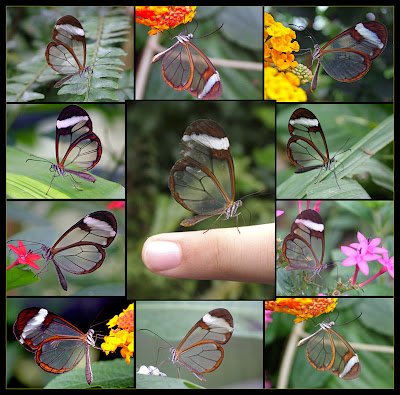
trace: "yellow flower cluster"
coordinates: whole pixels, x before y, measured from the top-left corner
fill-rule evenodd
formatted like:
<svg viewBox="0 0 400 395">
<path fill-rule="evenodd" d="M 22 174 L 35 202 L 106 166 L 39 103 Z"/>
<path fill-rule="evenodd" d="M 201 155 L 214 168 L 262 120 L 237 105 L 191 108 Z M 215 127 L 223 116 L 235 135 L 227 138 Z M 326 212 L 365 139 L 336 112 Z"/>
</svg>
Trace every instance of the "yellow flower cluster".
<svg viewBox="0 0 400 395">
<path fill-rule="evenodd" d="M 135 9 L 136 23 L 143 24 L 152 28 L 148 33 L 149 35 L 153 35 L 168 29 L 172 29 L 181 24 L 191 22 L 196 12 L 195 13 L 196 6 L 137 6 Z"/>
<path fill-rule="evenodd" d="M 294 315 L 297 317 L 294 321 L 297 323 L 306 320 L 310 318 L 317 317 L 322 314 L 332 312 L 335 308 L 337 304 L 337 298 L 278 298 L 274 301 L 265 301 L 265 310 L 270 310 L 276 312 L 282 312 Z"/>
<path fill-rule="evenodd" d="M 119 347 L 121 347 L 121 356 L 126 359 L 127 364 L 130 364 L 130 359 L 133 355 L 134 347 L 134 340 L 133 336 L 134 332 L 134 305 L 130 304 L 127 309 L 124 309 L 122 313 L 113 317 L 107 324 L 110 329 L 110 335 L 104 337 L 104 343 L 101 344 L 101 347 L 107 356 L 109 352 L 114 352 Z M 111 329 L 116 326 L 118 327 L 115 329 Z"/>
<path fill-rule="evenodd" d="M 290 71 L 299 66 L 292 53 L 299 51 L 299 43 L 295 41 L 296 35 L 293 30 L 284 26 L 280 22 L 276 22 L 270 14 L 264 13 L 264 23 L 265 27 L 264 34 L 264 85 L 265 89 L 264 94 L 264 98 L 279 101 L 277 102 L 288 101 L 292 101 L 299 102 L 307 100 L 307 96 L 304 90 L 299 87 L 300 83 L 299 77 Z"/>
</svg>

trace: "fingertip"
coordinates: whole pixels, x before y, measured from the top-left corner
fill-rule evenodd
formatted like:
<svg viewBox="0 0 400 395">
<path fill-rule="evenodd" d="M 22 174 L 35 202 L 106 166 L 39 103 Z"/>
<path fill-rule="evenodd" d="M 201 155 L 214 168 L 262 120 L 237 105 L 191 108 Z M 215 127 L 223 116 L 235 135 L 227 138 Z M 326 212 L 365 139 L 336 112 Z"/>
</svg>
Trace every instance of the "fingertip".
<svg viewBox="0 0 400 395">
<path fill-rule="evenodd" d="M 180 245 L 177 243 L 172 241 L 154 240 L 151 236 L 145 243 L 142 250 L 142 259 L 147 268 L 151 271 L 157 273 L 173 269 L 179 266 L 181 262 L 182 256 L 182 251 Z"/>
</svg>

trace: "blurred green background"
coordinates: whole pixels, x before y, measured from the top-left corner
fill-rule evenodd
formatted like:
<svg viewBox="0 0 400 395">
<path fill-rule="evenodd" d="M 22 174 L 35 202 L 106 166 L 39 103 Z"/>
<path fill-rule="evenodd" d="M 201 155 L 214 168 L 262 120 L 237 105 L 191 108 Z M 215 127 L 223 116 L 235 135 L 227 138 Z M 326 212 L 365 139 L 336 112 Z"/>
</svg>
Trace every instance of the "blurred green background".
<svg viewBox="0 0 400 395">
<path fill-rule="evenodd" d="M 199 281 L 168 278 L 156 275 L 147 270 L 141 259 L 141 252 L 143 244 L 150 235 L 166 232 L 181 231 L 180 222 L 192 214 L 177 203 L 172 197 L 168 188 L 168 179 L 170 170 L 175 162 L 181 158 L 179 143 L 187 126 L 197 119 L 211 119 L 217 122 L 225 131 L 229 139 L 235 168 L 236 180 L 236 200 L 247 194 L 263 191 L 267 192 L 246 198 L 243 202 L 251 214 L 251 219 L 246 209 L 241 211 L 247 224 L 257 224 L 275 222 L 274 196 L 275 172 L 275 138 L 274 134 L 275 116 L 274 106 L 270 103 L 258 102 L 203 102 L 199 101 L 155 102 L 129 102 L 127 109 L 127 156 L 128 169 L 127 195 L 128 215 L 127 219 L 128 237 L 127 253 L 128 259 L 128 296 L 135 299 L 189 299 L 193 298 L 236 299 L 261 299 L 274 295 L 274 287 L 256 284 L 234 283 L 219 281 Z M 199 230 L 206 230 L 213 225 L 215 217 L 198 224 L 190 229 Z M 222 221 L 222 226 L 236 227 L 236 220 Z"/>
<path fill-rule="evenodd" d="M 307 55 L 298 57 L 299 52 L 294 54 L 297 61 L 310 68 L 312 60 L 311 51 L 306 52 L 307 48 L 314 51 L 313 41 L 308 37 L 310 32 L 320 47 L 345 30 L 354 26 L 358 23 L 371 20 L 379 21 L 386 26 L 388 33 L 388 39 L 386 47 L 379 57 L 373 60 L 369 71 L 363 78 L 352 83 L 342 83 L 331 78 L 321 67 L 319 71 L 318 86 L 314 93 L 310 92 L 308 83 L 306 90 L 308 97 L 308 101 L 351 102 L 393 102 L 393 78 L 394 74 L 393 63 L 393 43 L 394 33 L 393 26 L 394 10 L 393 6 L 375 7 L 352 6 L 346 7 L 331 7 L 321 6 L 317 7 L 265 7 L 265 11 L 273 16 L 276 22 L 280 22 L 296 31 L 296 39 L 299 43 L 301 51 Z M 289 24 L 305 27 L 308 31 L 299 31 Z M 317 61 L 311 68 L 314 73 Z"/>
<path fill-rule="evenodd" d="M 352 243 L 359 243 L 356 232 L 361 232 L 367 239 L 382 238 L 379 247 L 384 246 L 389 252 L 389 257 L 394 256 L 394 204 L 390 201 L 325 201 L 320 204 L 320 212 L 325 228 L 325 250 L 323 263 L 333 262 L 337 265 L 321 272 L 322 281 L 318 276 L 314 277 L 313 283 L 317 282 L 321 286 L 311 285 L 306 286 L 302 278 L 303 271 L 287 271 L 283 268 L 287 263 L 279 252 L 276 258 L 282 261 L 283 265 L 278 265 L 276 274 L 277 296 L 283 296 L 327 294 L 333 290 L 333 286 L 339 280 L 346 283 L 355 272 L 355 266 L 341 266 L 342 261 L 347 257 L 340 249 L 341 244 L 348 246 Z M 343 293 L 353 296 L 389 296 L 394 294 L 394 280 L 387 272 L 368 283 L 358 291 L 350 290 Z M 277 208 L 286 212 L 277 218 L 276 236 L 280 241 L 277 246 L 280 252 L 283 240 L 290 232 L 291 224 L 299 213 L 298 204 L 294 201 L 277 201 Z M 360 270 L 357 276 L 357 283 L 361 284 L 376 274 L 383 266 L 377 261 L 368 261 L 369 273 L 366 277 Z M 306 202 L 302 201 L 302 210 L 306 210 Z M 314 203 L 310 203 L 310 208 L 314 208 Z"/>
<path fill-rule="evenodd" d="M 180 25 L 170 32 L 174 37 L 187 28 L 188 33 L 194 33 L 194 39 L 190 41 L 196 46 L 210 59 L 233 60 L 259 63 L 259 71 L 250 70 L 243 68 L 233 68 L 222 65 L 214 64 L 221 78 L 223 89 L 220 99 L 241 100 L 260 100 L 263 96 L 263 77 L 262 70 L 263 48 L 263 28 L 262 24 L 263 10 L 261 6 L 231 7 L 210 6 L 198 7 L 196 9 L 196 14 L 191 23 L 186 25 Z M 150 71 L 143 99 L 186 100 L 197 100 L 189 92 L 175 91 L 164 82 L 161 72 L 161 60 L 154 64 L 146 65 Z M 144 25 L 136 23 L 135 37 L 136 71 L 140 68 L 141 53 L 149 37 L 148 32 L 150 28 Z M 170 39 L 167 31 L 164 35 L 160 33 L 160 42 L 167 49 L 175 43 L 177 39 Z M 212 33 L 222 25 L 222 29 Z M 203 38 L 199 38 L 205 35 L 210 35 Z"/>
</svg>

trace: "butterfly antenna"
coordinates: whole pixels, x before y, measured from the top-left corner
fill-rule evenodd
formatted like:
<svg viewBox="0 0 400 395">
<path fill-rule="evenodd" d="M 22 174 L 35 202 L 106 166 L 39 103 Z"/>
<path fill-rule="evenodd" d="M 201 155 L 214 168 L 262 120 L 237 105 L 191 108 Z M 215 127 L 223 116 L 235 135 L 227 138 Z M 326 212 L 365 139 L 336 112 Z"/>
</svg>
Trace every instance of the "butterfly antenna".
<svg viewBox="0 0 400 395">
<path fill-rule="evenodd" d="M 346 325 L 360 318 L 362 314 L 362 311 L 357 317 L 351 320 L 346 322 L 339 325 L 337 326 L 341 326 Z"/>
<path fill-rule="evenodd" d="M 196 37 L 193 39 L 197 39 L 206 37 L 211 35 L 215 33 L 220 30 L 223 26 L 223 22 L 220 27 L 209 33 L 202 36 Z M 196 28 L 197 30 L 197 27 Z"/>
<path fill-rule="evenodd" d="M 146 331 L 150 332 L 159 338 L 166 343 L 171 347 L 173 346 L 167 341 L 160 336 L 156 333 L 151 330 L 144 328 L 143 329 L 139 329 L 139 331 Z"/>
<path fill-rule="evenodd" d="M 44 162 L 53 163 L 50 160 L 36 156 L 37 155 L 30 154 L 30 156 L 32 156 L 37 159 L 29 158 L 26 160 L 26 162 L 31 161 L 29 160 L 34 161 Z"/>
</svg>

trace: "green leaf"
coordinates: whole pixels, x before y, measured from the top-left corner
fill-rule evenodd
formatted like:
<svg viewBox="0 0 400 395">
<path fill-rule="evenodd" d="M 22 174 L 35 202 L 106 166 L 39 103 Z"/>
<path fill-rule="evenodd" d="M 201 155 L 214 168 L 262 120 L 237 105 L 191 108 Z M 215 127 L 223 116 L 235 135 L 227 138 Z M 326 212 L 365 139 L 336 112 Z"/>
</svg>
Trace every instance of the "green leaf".
<svg viewBox="0 0 400 395">
<path fill-rule="evenodd" d="M 6 280 L 7 283 L 6 288 L 7 292 L 12 289 L 36 282 L 41 280 L 36 276 L 34 275 L 32 271 L 28 270 L 24 270 L 18 267 L 14 267 L 7 271 Z"/>
<path fill-rule="evenodd" d="M 125 190 L 121 185 L 96 176 L 96 182 L 92 183 L 85 180 L 78 181 L 81 191 L 75 189 L 69 177 L 55 177 L 48 195 L 46 195 L 53 173 L 48 172 L 49 166 L 40 163 L 32 164 L 35 162 L 26 163 L 26 159 L 30 156 L 23 151 L 12 147 L 7 147 L 7 162 L 6 185 L 7 198 L 16 199 L 35 199 L 39 198 L 43 199 L 47 198 L 64 199 L 124 199 L 125 195 Z"/>
<path fill-rule="evenodd" d="M 136 388 L 139 389 L 189 389 L 187 388 L 196 389 L 201 389 L 205 387 L 203 387 L 183 379 L 167 377 L 150 375 L 136 374 Z"/>
<path fill-rule="evenodd" d="M 85 376 L 85 368 L 75 368 L 72 370 L 63 374 L 58 375 L 43 388 L 47 389 L 67 389 L 90 388 L 116 389 L 133 388 L 134 384 L 134 374 L 133 370 L 134 362 L 131 357 L 131 363 L 129 366 L 123 358 L 110 361 L 99 361 L 92 364 L 93 380 L 90 386 L 87 383 Z"/>
</svg>

